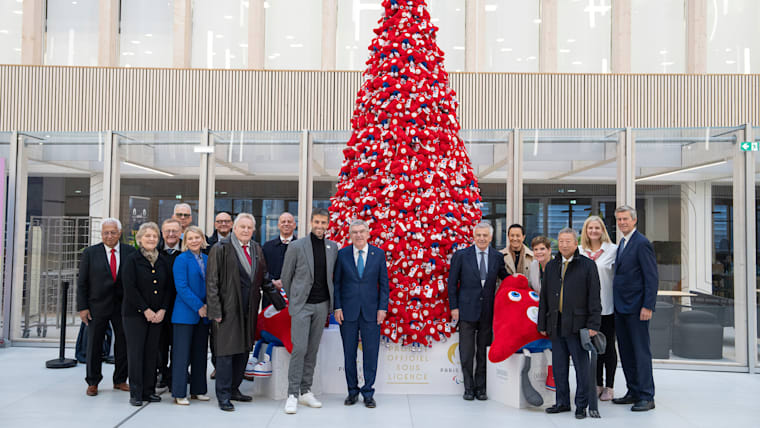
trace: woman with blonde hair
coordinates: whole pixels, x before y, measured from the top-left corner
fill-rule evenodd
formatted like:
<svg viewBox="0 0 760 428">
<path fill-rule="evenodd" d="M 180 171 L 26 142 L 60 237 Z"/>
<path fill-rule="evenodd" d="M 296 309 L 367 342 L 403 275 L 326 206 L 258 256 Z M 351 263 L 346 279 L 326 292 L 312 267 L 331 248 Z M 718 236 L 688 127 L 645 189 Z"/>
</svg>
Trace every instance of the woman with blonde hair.
<svg viewBox="0 0 760 428">
<path fill-rule="evenodd" d="M 203 231 L 198 226 L 189 226 L 185 231 L 182 243 L 182 252 L 176 259 L 173 266 L 174 281 L 177 293 L 171 320 L 173 324 L 172 367 L 172 395 L 176 404 L 189 405 L 187 397 L 187 368 L 191 368 L 190 390 L 191 398 L 201 401 L 208 401 L 206 375 L 208 346 L 209 322 L 207 314 L 205 278 L 208 256 L 202 252 L 208 245 Z"/>
<path fill-rule="evenodd" d="M 127 346 L 129 383 L 130 389 L 130 403 L 135 406 L 141 406 L 143 401 L 158 402 L 162 400 L 155 392 L 156 369 L 161 326 L 170 303 L 172 276 L 168 263 L 157 249 L 160 233 L 157 223 L 148 222 L 141 225 L 136 235 L 139 251 L 132 253 L 125 261 L 122 270 L 122 282 L 124 290 L 124 298 L 122 306 L 122 314 Z"/>
<path fill-rule="evenodd" d="M 604 353 L 598 356 L 596 377 L 597 381 L 597 393 L 602 401 L 608 401 L 613 398 L 614 386 L 614 378 L 617 365 L 617 356 L 615 346 L 614 308 L 613 297 L 614 264 L 618 247 L 612 243 L 603 220 L 598 216 L 592 215 L 585 220 L 581 234 L 581 244 L 579 250 L 580 254 L 589 258 L 596 263 L 600 280 L 600 293 L 602 308 L 601 326 L 600 330 L 605 336 L 607 340 L 607 345 Z M 606 384 L 603 380 L 603 373 L 606 369 Z"/>
</svg>

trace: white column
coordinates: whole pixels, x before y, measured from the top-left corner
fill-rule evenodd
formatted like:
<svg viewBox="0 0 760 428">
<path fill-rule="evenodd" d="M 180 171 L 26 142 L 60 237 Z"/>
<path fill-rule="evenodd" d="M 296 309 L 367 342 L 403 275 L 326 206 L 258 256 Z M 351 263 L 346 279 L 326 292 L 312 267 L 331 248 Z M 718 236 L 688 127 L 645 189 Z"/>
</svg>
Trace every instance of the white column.
<svg viewBox="0 0 760 428">
<path fill-rule="evenodd" d="M 23 13 L 22 22 L 22 54 L 21 63 L 27 65 L 43 65 L 45 36 L 45 0 L 23 0 L 23 4 L 22 9 Z"/>
<path fill-rule="evenodd" d="M 507 221 L 508 225 L 516 223 L 522 223 L 523 213 L 523 168 L 522 149 L 523 147 L 520 129 L 514 129 L 510 154 L 512 158 L 508 163 L 511 167 L 511 184 L 508 188 L 508 198 L 507 209 Z"/>
<path fill-rule="evenodd" d="M 190 68 L 192 63 L 191 61 L 192 49 L 192 0 L 174 0 L 173 40 L 173 68 Z"/>
<path fill-rule="evenodd" d="M 310 231 L 309 223 L 308 219 L 310 218 L 313 201 L 313 176 L 310 157 L 311 149 L 311 140 L 308 130 L 303 130 L 300 142 L 298 196 L 299 209 L 298 210 L 298 234 L 303 237 L 308 235 Z"/>
<path fill-rule="evenodd" d="M 748 275 L 749 271 L 755 272 L 756 266 L 748 264 L 750 252 L 755 252 L 753 247 L 751 251 L 748 247 L 748 239 L 747 235 L 751 229 L 747 224 L 754 215 L 748 215 L 750 207 L 754 211 L 755 200 L 746 199 L 750 192 L 755 193 L 747 187 L 754 187 L 754 173 L 750 178 L 749 173 L 754 171 L 753 157 L 750 152 L 738 152 L 733 159 L 733 221 L 734 225 L 733 236 L 734 245 L 733 252 L 734 274 L 734 315 L 736 362 L 744 365 L 748 364 L 748 354 L 758 352 L 754 346 L 754 340 L 748 341 L 748 316 L 747 312 L 748 300 L 755 302 L 756 298 L 754 287 L 757 279 Z M 746 137 L 740 133 L 737 133 L 738 138 Z M 748 343 L 753 343 L 752 349 L 749 349 Z"/>
<path fill-rule="evenodd" d="M 479 52 L 478 45 L 479 33 L 481 32 L 479 28 L 479 18 L 480 0 L 469 0 L 465 2 L 465 71 L 470 72 L 478 72 L 479 63 L 478 54 Z"/>
<path fill-rule="evenodd" d="M 10 142 L 10 155 L 6 166 L 9 175 L 8 184 L 8 194 L 6 199 L 7 221 L 0 222 L 5 229 L 5 237 L 7 244 L 6 251 L 4 255 L 3 264 L 7 266 L 5 271 L 5 275 L 2 279 L 3 283 L 2 292 L 3 297 L 2 324 L 2 331 L 0 331 L 0 339 L 2 339 L 0 346 L 4 346 L 9 343 L 10 337 L 12 290 L 15 266 L 14 260 L 15 252 L 15 217 L 15 208 L 17 204 L 16 192 L 18 171 L 17 156 L 18 133 L 13 131 Z"/>
<path fill-rule="evenodd" d="M 4 331 L 9 329 L 7 338 L 13 340 L 19 337 L 22 308 L 22 302 L 24 279 L 24 271 L 26 211 L 27 189 L 28 180 L 27 163 L 23 137 L 12 142 L 10 157 L 16 161 L 11 164 L 9 172 L 9 229 L 13 227 L 13 235 L 8 235 L 8 247 L 12 252 L 12 259 L 6 267 L 6 280 L 10 275 L 10 280 L 5 283 L 11 285 L 11 298 L 5 301 L 11 300 L 10 321 L 4 325 Z M 11 219 L 10 200 L 14 203 L 13 218 Z"/>
<path fill-rule="evenodd" d="M 206 151 L 201 153 L 199 181 L 198 206 L 198 225 L 206 232 L 212 231 L 214 227 L 214 203 L 215 199 L 214 154 L 214 145 L 213 138 L 208 129 L 204 129 L 202 138 L 200 143 L 201 149 Z"/>
<path fill-rule="evenodd" d="M 336 66 L 336 49 L 337 27 L 337 12 L 338 4 L 337 0 L 322 0 L 322 57 L 321 70 L 335 70 Z"/>
<path fill-rule="evenodd" d="M 697 291 L 712 295 L 712 186 L 709 181 L 681 183 L 681 203 L 680 214 L 682 223 L 680 232 L 681 250 L 681 290 L 686 291 Z M 677 213 L 664 213 L 660 215 L 653 211 L 646 211 L 652 214 L 647 216 L 657 223 L 661 223 L 662 219 Z M 662 240 L 669 240 L 667 236 Z M 651 230 L 647 226 L 647 231 Z"/>
<path fill-rule="evenodd" d="M 514 181 L 517 179 L 515 172 L 514 144 L 519 137 L 519 129 L 514 129 L 509 135 L 507 143 L 506 181 L 506 223 L 507 227 L 514 223 L 515 210 L 514 210 L 513 206 L 520 203 L 516 198 L 514 185 Z"/>
<path fill-rule="evenodd" d="M 611 37 L 611 73 L 631 73 L 631 0 L 616 0 L 612 2 Z"/>
<path fill-rule="evenodd" d="M 264 7 L 264 0 L 250 0 L 249 13 L 248 38 L 248 67 L 251 69 L 265 69 L 265 64 L 266 16 L 266 11 Z"/>
<path fill-rule="evenodd" d="M 557 15 L 558 13 L 557 0 L 540 0 L 540 16 L 541 22 L 539 28 L 539 72 L 546 73 L 557 72 L 557 57 L 558 53 L 557 42 Z"/>
<path fill-rule="evenodd" d="M 707 6 L 707 0 L 686 0 L 686 73 L 702 74 L 707 72 Z"/>
<path fill-rule="evenodd" d="M 99 29 L 98 52 L 98 65 L 106 67 L 115 67 L 119 66 L 119 22 L 120 0 L 100 0 L 99 5 Z"/>
</svg>

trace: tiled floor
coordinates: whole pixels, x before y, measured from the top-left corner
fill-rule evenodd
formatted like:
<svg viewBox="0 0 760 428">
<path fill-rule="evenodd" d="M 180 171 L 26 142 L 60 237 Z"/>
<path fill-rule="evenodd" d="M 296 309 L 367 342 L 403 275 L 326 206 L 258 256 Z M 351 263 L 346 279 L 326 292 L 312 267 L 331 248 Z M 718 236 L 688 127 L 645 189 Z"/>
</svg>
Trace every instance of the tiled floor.
<svg viewBox="0 0 760 428">
<path fill-rule="evenodd" d="M 757 399 L 760 395 L 760 375 L 672 370 L 657 370 L 655 374 L 657 410 L 645 413 L 631 413 L 628 406 L 617 406 L 610 403 L 600 403 L 603 419 L 575 421 L 572 413 L 548 415 L 541 409 L 513 409 L 492 401 L 482 402 L 465 402 L 459 396 L 377 395 L 378 408 L 366 409 L 360 404 L 350 407 L 343 406 L 343 396 L 331 395 L 320 397 L 324 403 L 322 410 L 299 407 L 298 415 L 283 414 L 283 402 L 257 396 L 252 403 L 238 403 L 234 413 L 218 411 L 215 400 L 203 403 L 193 401 L 189 407 L 174 406 L 168 393 L 163 394 L 164 401 L 135 408 L 128 404 L 128 393 L 110 389 L 113 366 L 104 365 L 104 380 L 101 384 L 101 393 L 95 397 L 85 396 L 84 365 L 69 369 L 51 370 L 44 368 L 45 361 L 58 355 L 56 349 L 11 347 L 0 350 L 0 427 L 70 427 L 153 426 L 165 428 L 205 426 L 278 427 L 425 427 L 443 428 L 448 427 L 583 426 L 603 423 L 607 426 L 622 427 L 758 427 Z M 624 392 L 624 379 L 619 368 L 616 389 L 619 395 Z M 252 387 L 245 381 L 242 389 L 244 393 Z M 213 381 L 209 381 L 209 388 L 213 396 Z"/>
</svg>

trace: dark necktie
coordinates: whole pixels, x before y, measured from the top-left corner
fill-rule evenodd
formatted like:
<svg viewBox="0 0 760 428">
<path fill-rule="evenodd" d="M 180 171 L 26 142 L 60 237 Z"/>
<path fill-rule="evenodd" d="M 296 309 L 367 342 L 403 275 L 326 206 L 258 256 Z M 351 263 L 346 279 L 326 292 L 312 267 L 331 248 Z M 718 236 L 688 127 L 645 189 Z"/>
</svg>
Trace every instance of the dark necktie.
<svg viewBox="0 0 760 428">
<path fill-rule="evenodd" d="M 484 251 L 480 251 L 480 260 L 479 264 L 480 276 L 481 281 L 485 281 L 487 276 L 487 266 L 485 260 L 485 253 Z"/>
<path fill-rule="evenodd" d="M 618 261 L 619 260 L 623 252 L 624 247 L 626 242 L 625 238 L 622 238 L 618 248 L 616 257 Z"/>
<path fill-rule="evenodd" d="M 175 255 L 173 254 L 177 251 L 175 249 L 171 248 L 167 250 L 168 255 Z"/>
</svg>

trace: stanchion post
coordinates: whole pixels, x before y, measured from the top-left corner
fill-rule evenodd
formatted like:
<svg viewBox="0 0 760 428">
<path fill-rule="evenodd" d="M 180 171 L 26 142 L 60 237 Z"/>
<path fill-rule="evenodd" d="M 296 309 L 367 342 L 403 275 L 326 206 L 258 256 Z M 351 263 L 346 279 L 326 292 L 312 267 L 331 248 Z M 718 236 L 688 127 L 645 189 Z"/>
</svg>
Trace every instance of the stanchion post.
<svg viewBox="0 0 760 428">
<path fill-rule="evenodd" d="M 59 356 L 57 359 L 48 360 L 46 363 L 46 367 L 51 369 L 66 368 L 77 366 L 77 361 L 73 359 L 65 359 L 66 321 L 66 315 L 68 304 L 68 297 L 69 281 L 63 281 L 61 289 L 62 291 L 60 311 L 61 320 L 60 325 L 60 333 Z"/>
</svg>

